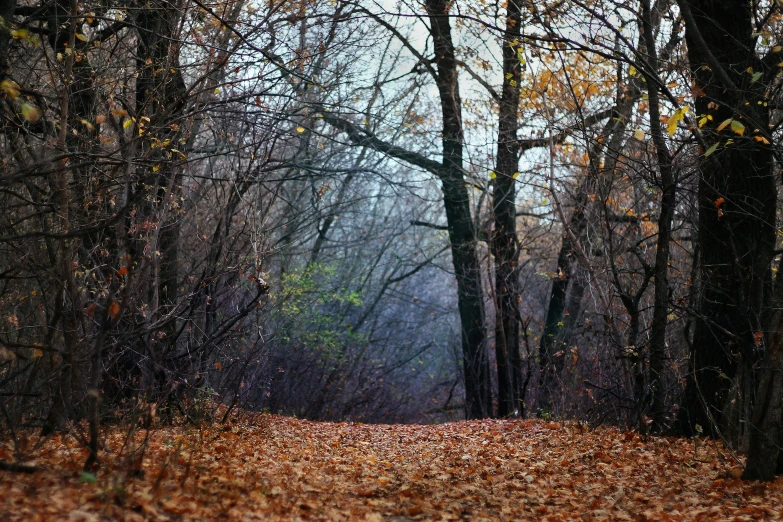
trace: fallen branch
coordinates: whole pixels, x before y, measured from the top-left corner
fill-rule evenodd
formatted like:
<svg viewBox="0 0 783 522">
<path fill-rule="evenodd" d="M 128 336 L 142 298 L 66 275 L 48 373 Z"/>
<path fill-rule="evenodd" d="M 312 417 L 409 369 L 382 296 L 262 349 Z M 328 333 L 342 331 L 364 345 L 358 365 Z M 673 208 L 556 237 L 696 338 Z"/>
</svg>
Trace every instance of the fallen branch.
<svg viewBox="0 0 783 522">
<path fill-rule="evenodd" d="M 0 461 L 0 470 L 5 471 L 11 472 L 28 473 L 35 473 L 44 469 L 36 466 L 18 463 L 9 463 L 4 461 Z"/>
</svg>

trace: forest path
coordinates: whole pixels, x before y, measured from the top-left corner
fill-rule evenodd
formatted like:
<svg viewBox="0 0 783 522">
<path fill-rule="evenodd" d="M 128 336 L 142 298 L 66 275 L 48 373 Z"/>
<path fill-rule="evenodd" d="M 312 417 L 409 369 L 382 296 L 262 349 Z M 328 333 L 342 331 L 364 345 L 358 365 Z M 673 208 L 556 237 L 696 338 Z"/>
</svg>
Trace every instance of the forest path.
<svg viewBox="0 0 783 522">
<path fill-rule="evenodd" d="M 489 420 L 430 425 L 375 425 L 311 422 L 270 415 L 243 414 L 228 425 L 193 427 L 161 427 L 150 431 L 140 470 L 130 473 L 139 460 L 117 457 L 128 440 L 125 430 L 111 429 L 105 435 L 107 455 L 103 468 L 94 475 L 80 472 L 86 453 L 72 437 L 50 437 L 33 454 L 44 471 L 31 474 L 0 472 L 0 511 L 6 520 L 389 520 L 751 520 L 777 520 L 783 512 L 783 480 L 765 486 L 733 479 L 736 464 L 720 444 L 682 439 L 645 437 L 606 427 L 592 429 L 580 424 L 525 420 Z M 7 460 L 10 444 L 1 444 L 0 457 Z M 137 445 L 147 432 L 142 432 L 133 437 Z"/>
</svg>

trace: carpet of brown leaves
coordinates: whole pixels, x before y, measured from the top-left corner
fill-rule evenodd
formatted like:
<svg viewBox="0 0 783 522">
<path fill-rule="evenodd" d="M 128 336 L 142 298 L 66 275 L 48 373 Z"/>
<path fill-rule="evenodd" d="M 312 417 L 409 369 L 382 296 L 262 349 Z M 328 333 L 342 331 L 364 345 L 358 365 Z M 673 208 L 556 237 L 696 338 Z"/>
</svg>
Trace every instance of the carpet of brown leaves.
<svg viewBox="0 0 783 522">
<path fill-rule="evenodd" d="M 644 437 L 610 428 L 592 429 L 579 424 L 512 420 L 462 422 L 437 425 L 373 425 L 309 422 L 276 416 L 245 414 L 228 425 L 206 425 L 199 428 L 161 427 L 131 436 L 118 429 L 106 431 L 104 467 L 93 475 L 80 472 L 86 452 L 69 436 L 49 437 L 34 450 L 35 464 L 44 469 L 32 475 L 0 471 L 0 511 L 5 521 L 70 520 L 457 520 L 777 520 L 783 517 L 783 479 L 766 486 L 739 481 L 736 463 L 718 443 L 681 439 Z M 10 460 L 10 444 L 0 444 L 0 459 Z M 131 449 L 146 437 L 145 452 L 133 454 Z"/>
</svg>

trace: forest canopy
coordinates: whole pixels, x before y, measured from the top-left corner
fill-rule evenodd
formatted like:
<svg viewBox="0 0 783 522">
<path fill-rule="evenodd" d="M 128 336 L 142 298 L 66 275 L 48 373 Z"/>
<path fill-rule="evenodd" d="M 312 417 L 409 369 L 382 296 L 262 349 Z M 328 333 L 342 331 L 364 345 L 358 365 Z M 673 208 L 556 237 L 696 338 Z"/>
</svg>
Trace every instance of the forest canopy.
<svg viewBox="0 0 783 522">
<path fill-rule="evenodd" d="M 710 435 L 749 455 L 745 478 L 770 480 L 783 469 L 783 417 L 783 298 L 780 206 L 783 7 L 776 0 L 548 0 L 380 2 L 360 0 L 147 0 L 0 0 L 0 429 L 6 437 L 31 428 L 48 435 L 82 422 L 88 469 L 99 461 L 99 426 L 120 420 L 182 417 L 193 423 L 236 407 L 312 419 L 391 423 L 424 423 L 496 417 L 572 418 L 659 434 Z"/>
</svg>

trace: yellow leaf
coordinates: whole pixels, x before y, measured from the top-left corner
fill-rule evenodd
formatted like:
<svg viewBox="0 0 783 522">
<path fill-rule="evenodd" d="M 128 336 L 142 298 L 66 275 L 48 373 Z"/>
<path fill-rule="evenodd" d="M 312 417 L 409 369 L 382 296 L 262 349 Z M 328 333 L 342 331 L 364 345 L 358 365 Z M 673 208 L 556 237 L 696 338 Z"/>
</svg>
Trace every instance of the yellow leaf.
<svg viewBox="0 0 783 522">
<path fill-rule="evenodd" d="M 667 131 L 670 136 L 672 136 L 676 133 L 677 129 L 677 123 L 683 120 L 685 115 L 689 112 L 689 108 L 687 105 L 676 110 L 674 114 L 669 118 L 667 125 Z"/>
<path fill-rule="evenodd" d="M 24 119 L 32 123 L 33 123 L 39 120 L 41 116 L 41 112 L 40 109 L 33 105 L 26 103 L 24 103 L 21 108 L 21 112 Z"/>
<path fill-rule="evenodd" d="M 123 128 L 127 129 L 131 127 L 133 124 L 133 120 L 131 119 L 127 119 L 123 124 Z"/>
<path fill-rule="evenodd" d="M 88 37 L 85 35 L 80 33 L 76 33 L 75 35 L 78 40 L 86 42 L 88 41 Z"/>
<path fill-rule="evenodd" d="M 513 179 L 517 179 L 520 175 L 520 172 L 516 172 L 514 173 L 513 173 L 512 177 Z"/>
<path fill-rule="evenodd" d="M 731 130 L 737 134 L 743 136 L 745 131 L 745 127 L 740 121 L 736 120 L 732 120 L 730 126 Z"/>
<path fill-rule="evenodd" d="M 629 76 L 635 76 L 637 75 L 637 71 L 635 67 L 636 66 L 631 65 L 628 72 Z"/>
<path fill-rule="evenodd" d="M 28 38 L 29 34 L 29 30 L 25 29 L 14 29 L 10 31 L 10 35 L 14 38 L 20 39 L 24 39 Z"/>
<path fill-rule="evenodd" d="M 783 46 L 774 46 L 772 50 L 773 53 L 778 53 L 782 51 L 783 51 Z"/>
<path fill-rule="evenodd" d="M 497 176 L 495 172 L 494 171 L 490 171 L 488 175 L 489 177 L 489 179 L 496 179 Z"/>
<path fill-rule="evenodd" d="M 221 92 L 220 88 L 215 88 L 214 91 L 215 94 L 220 94 Z"/>
<path fill-rule="evenodd" d="M 302 133 L 306 131 L 306 129 L 304 127 L 300 126 L 298 126 L 296 130 L 297 130 L 298 133 Z"/>
<path fill-rule="evenodd" d="M 160 169 L 160 164 L 156 164 L 156 165 L 152 167 L 152 171 L 154 172 L 158 172 Z"/>
<path fill-rule="evenodd" d="M 634 138 L 635 138 L 640 141 L 643 141 L 645 137 L 645 134 L 643 130 L 639 129 L 638 129 L 634 131 Z"/>
<path fill-rule="evenodd" d="M 12 80 L 7 79 L 3 79 L 0 83 L 0 90 L 10 96 L 13 101 L 19 96 L 20 89 L 17 83 Z"/>
<path fill-rule="evenodd" d="M 677 125 L 678 119 L 673 116 L 669 118 L 667 125 L 667 131 L 669 135 L 670 136 L 672 136 L 676 133 L 677 129 Z"/>
</svg>

